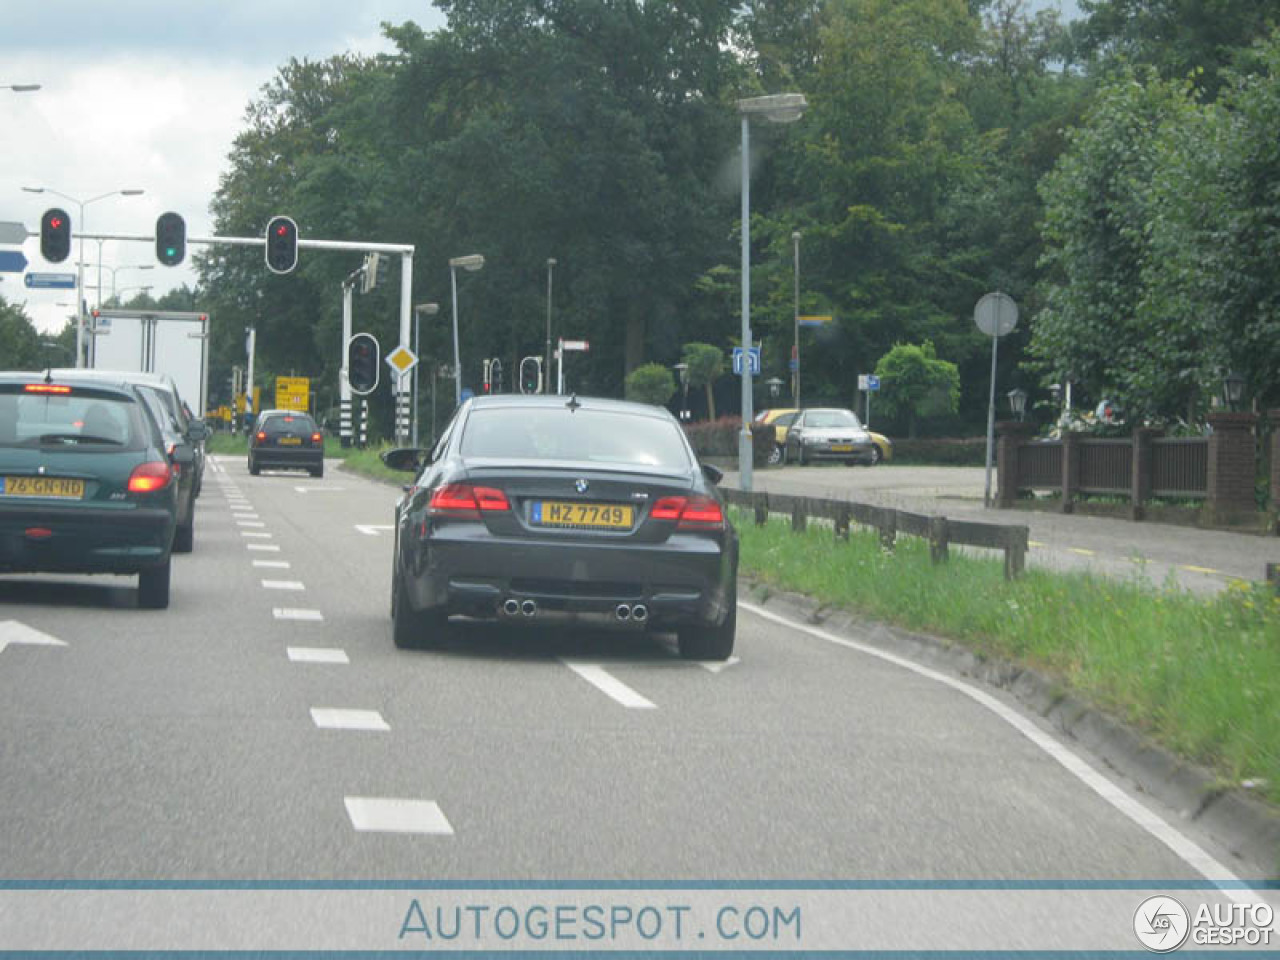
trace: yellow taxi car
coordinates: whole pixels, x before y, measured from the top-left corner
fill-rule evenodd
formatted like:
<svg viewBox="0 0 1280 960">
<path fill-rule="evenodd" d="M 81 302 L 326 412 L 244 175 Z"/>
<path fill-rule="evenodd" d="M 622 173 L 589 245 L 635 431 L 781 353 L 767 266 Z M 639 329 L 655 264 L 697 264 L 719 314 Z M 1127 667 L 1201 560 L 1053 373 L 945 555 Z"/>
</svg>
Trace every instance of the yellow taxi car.
<svg viewBox="0 0 1280 960">
<path fill-rule="evenodd" d="M 772 424 L 775 428 L 775 446 L 768 458 L 769 465 L 779 465 L 782 461 L 782 454 L 788 430 L 800 411 L 795 408 L 769 408 L 757 412 L 753 422 L 764 424 Z M 872 464 L 876 464 L 892 459 L 893 442 L 884 435 L 868 431 L 875 447 Z"/>
</svg>

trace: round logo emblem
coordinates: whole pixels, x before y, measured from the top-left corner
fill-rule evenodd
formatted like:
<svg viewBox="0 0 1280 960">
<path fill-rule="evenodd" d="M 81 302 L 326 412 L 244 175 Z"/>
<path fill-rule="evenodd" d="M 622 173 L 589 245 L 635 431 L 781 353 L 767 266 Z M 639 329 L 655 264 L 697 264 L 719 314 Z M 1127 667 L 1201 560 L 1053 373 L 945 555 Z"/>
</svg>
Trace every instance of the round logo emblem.
<svg viewBox="0 0 1280 960">
<path fill-rule="evenodd" d="M 1166 953 L 1175 950 L 1185 942 L 1190 929 L 1190 917 L 1184 906 L 1177 900 L 1168 896 L 1160 895 L 1148 898 L 1137 909 L 1133 923 L 1134 931 L 1140 943 L 1148 950 L 1158 953 Z"/>
</svg>

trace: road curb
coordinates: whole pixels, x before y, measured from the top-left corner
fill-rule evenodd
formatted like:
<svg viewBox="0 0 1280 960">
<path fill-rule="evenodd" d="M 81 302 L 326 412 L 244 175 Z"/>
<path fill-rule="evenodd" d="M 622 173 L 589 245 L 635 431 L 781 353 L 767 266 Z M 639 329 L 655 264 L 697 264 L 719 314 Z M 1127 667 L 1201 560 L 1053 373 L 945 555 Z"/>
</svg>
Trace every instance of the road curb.
<svg viewBox="0 0 1280 960">
<path fill-rule="evenodd" d="M 751 601 L 797 621 L 814 625 L 926 665 L 1009 692 L 1028 711 L 1046 720 L 1056 731 L 1074 743 L 1098 763 L 1115 771 L 1166 809 L 1169 818 L 1195 824 L 1236 858 L 1229 866 L 1249 882 L 1280 882 L 1280 811 L 1240 788 L 1226 785 L 1207 770 L 1182 759 L 1074 693 L 1060 681 L 1010 661 L 978 655 L 952 642 L 866 619 L 850 611 L 743 576 Z"/>
</svg>

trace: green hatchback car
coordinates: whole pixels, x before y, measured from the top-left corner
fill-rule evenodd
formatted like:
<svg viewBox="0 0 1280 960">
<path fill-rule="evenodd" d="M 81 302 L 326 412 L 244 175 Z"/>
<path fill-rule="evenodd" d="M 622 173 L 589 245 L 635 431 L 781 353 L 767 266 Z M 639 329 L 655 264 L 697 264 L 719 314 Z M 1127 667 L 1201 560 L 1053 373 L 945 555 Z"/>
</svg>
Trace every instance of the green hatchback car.
<svg viewBox="0 0 1280 960">
<path fill-rule="evenodd" d="M 176 471 L 192 468 L 194 450 L 181 444 L 168 454 L 160 429 L 134 386 L 97 377 L 0 372 L 0 573 L 102 573 L 138 576 L 138 605 L 158 610 L 169 606 L 171 554 L 178 514 Z"/>
</svg>

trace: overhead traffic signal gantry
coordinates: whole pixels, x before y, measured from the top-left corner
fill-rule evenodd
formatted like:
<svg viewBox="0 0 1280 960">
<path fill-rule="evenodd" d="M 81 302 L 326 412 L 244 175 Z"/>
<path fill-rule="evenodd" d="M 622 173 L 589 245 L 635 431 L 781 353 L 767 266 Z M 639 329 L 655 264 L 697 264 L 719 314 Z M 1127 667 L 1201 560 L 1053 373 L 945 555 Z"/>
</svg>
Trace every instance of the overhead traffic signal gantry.
<svg viewBox="0 0 1280 960">
<path fill-rule="evenodd" d="M 50 208 L 41 217 L 40 244 L 42 257 L 49 263 L 59 263 L 67 259 L 70 253 L 71 243 L 71 221 L 66 211 L 60 208 Z"/>
<path fill-rule="evenodd" d="M 265 257 L 268 268 L 278 274 L 285 274 L 290 272 L 296 267 L 298 258 L 298 229 L 294 220 L 286 216 L 276 216 L 271 219 L 267 226 L 265 239 L 266 243 Z"/>
<path fill-rule="evenodd" d="M 377 339 L 370 333 L 357 333 L 350 338 L 347 347 L 347 377 L 352 391 L 362 396 L 373 392 L 379 382 L 379 345 Z"/>
<path fill-rule="evenodd" d="M 174 212 L 166 212 L 158 217 L 155 230 L 156 256 L 161 264 L 168 266 L 179 266 L 185 258 L 186 246 L 186 227 L 184 217 Z"/>
</svg>

